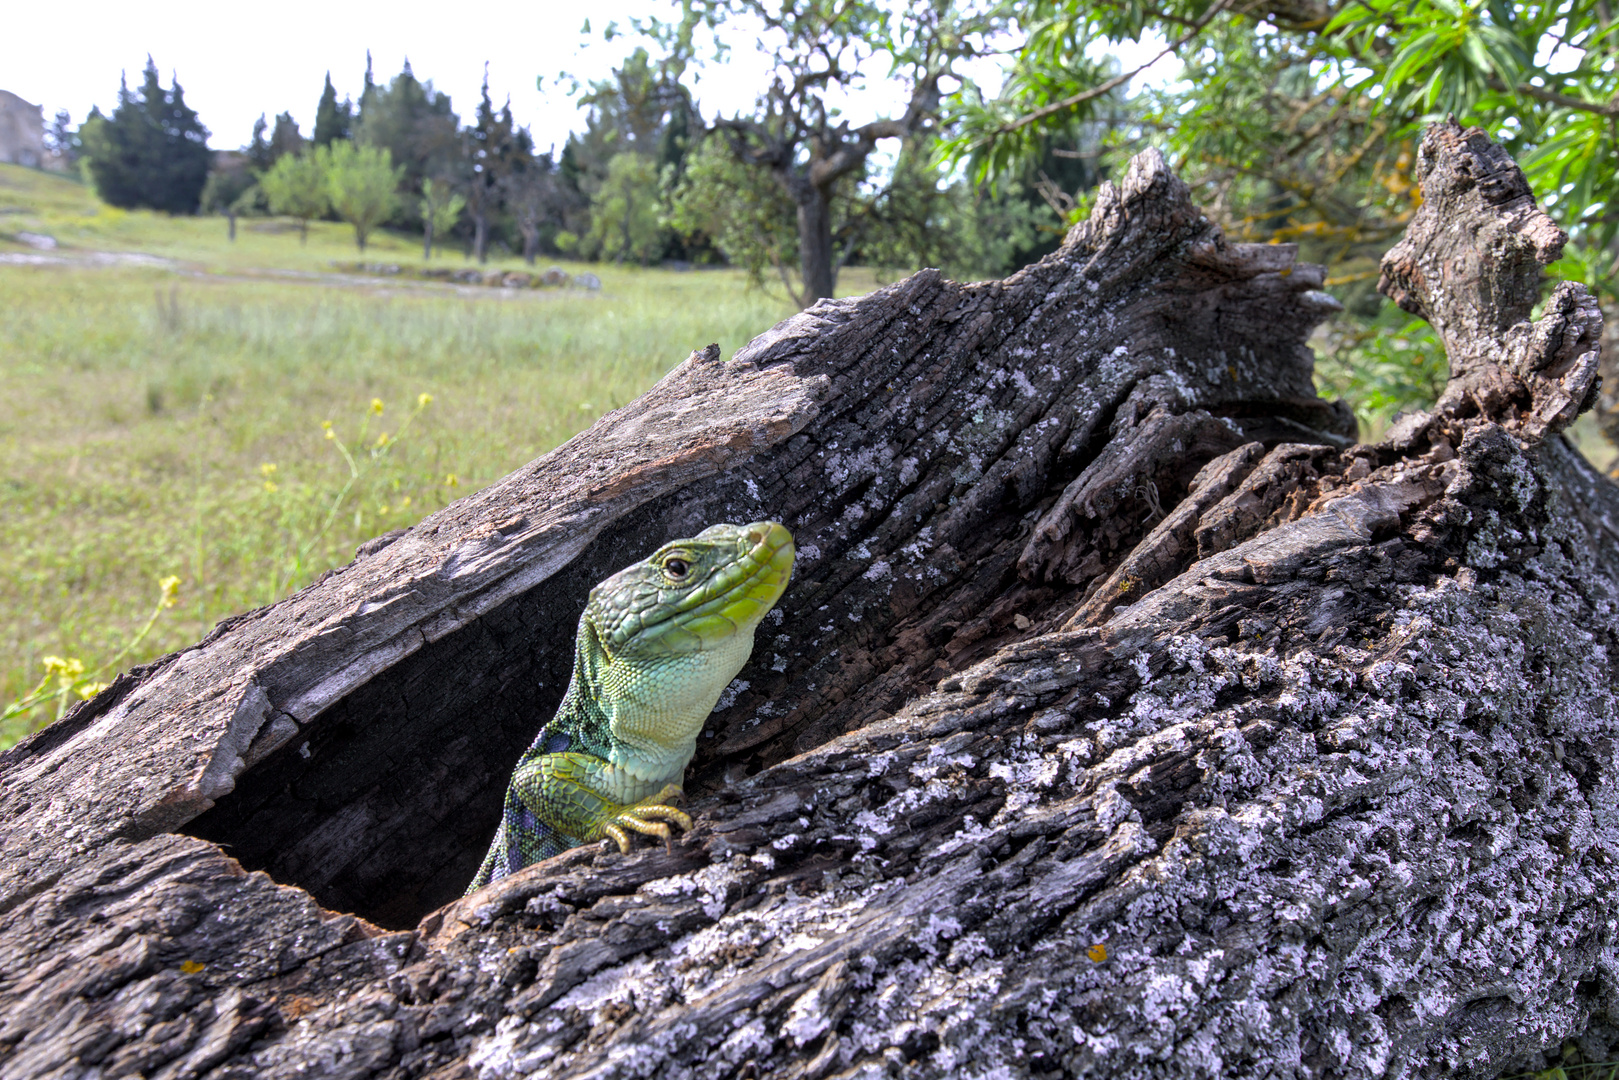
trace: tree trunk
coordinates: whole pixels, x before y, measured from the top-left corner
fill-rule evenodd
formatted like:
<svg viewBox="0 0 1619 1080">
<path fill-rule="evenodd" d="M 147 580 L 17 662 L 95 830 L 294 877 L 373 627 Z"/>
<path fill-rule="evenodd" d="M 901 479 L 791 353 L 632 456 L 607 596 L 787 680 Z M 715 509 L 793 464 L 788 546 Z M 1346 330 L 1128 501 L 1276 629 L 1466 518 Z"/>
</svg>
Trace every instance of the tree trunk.
<svg viewBox="0 0 1619 1080">
<path fill-rule="evenodd" d="M 433 226 L 430 218 L 424 224 L 424 244 L 423 255 L 424 261 L 430 261 L 433 244 Z"/>
<path fill-rule="evenodd" d="M 798 228 L 803 289 L 801 299 L 802 305 L 808 307 L 819 300 L 833 297 L 835 288 L 835 272 L 833 252 L 830 192 L 800 177 L 790 188 L 798 207 Z"/>
<path fill-rule="evenodd" d="M 1003 281 L 960 286 L 928 270 L 876 293 L 803 311 L 722 362 L 714 345 L 564 446 L 411 528 L 365 544 L 354 561 L 280 604 L 226 621 L 197 646 L 134 671 L 0 760 L 0 1076 L 912 1076 L 1493 1077 L 1580 1031 L 1599 1054 L 1619 1023 L 1619 933 L 1605 899 L 1618 889 L 1619 494 L 1557 435 L 1595 395 L 1598 314 L 1581 287 L 1560 285 L 1531 324 L 1540 270 L 1563 242 L 1504 153 L 1476 133 L 1441 125 L 1421 145 L 1424 206 L 1385 263 L 1385 290 L 1441 328 L 1456 374 L 1434 413 L 1404 418 L 1379 446 L 1351 445 L 1352 417 L 1314 395 L 1307 335 L 1335 303 L 1290 246 L 1227 243 L 1154 151 L 1142 154 L 1056 253 Z M 801 551 L 793 584 L 700 744 L 686 784 L 697 827 L 670 848 L 575 849 L 459 900 L 493 831 L 508 772 L 566 686 L 574 621 L 592 583 L 673 536 L 766 516 L 789 523 Z"/>
<path fill-rule="evenodd" d="M 236 236 L 237 225 L 236 221 L 237 215 L 234 210 L 227 210 L 228 226 L 228 238 L 230 242 L 234 243 Z"/>
<path fill-rule="evenodd" d="M 487 263 L 488 225 L 488 216 L 486 211 L 481 209 L 473 212 L 474 231 L 473 242 L 473 249 L 475 257 L 480 264 Z"/>
</svg>

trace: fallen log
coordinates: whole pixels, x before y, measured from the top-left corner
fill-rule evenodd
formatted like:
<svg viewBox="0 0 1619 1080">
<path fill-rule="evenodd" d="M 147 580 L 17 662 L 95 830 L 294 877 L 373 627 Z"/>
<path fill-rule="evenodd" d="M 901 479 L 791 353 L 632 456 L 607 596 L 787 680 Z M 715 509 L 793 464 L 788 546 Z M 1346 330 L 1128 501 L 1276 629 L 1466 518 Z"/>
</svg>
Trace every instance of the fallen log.
<svg viewBox="0 0 1619 1080">
<path fill-rule="evenodd" d="M 1563 243 L 1508 157 L 1478 133 L 1442 124 L 1421 143 L 1424 206 L 1385 263 L 1384 291 L 1440 328 L 1454 376 L 1433 413 L 1404 418 L 1379 446 L 1355 445 L 1350 415 L 1314 395 L 1307 335 L 1335 303 L 1290 246 L 1229 244 L 1155 152 L 1141 154 L 1057 253 L 1003 281 L 961 285 L 927 270 L 866 298 L 816 304 L 722 361 L 714 346 L 562 448 L 361 554 L 294 597 L 223 624 L 196 646 L 134 672 L 0 759 L 0 1077 L 515 1076 L 1495 1076 L 1580 1033 L 1594 1054 L 1619 1041 L 1614 657 L 1619 657 L 1619 494 L 1557 434 L 1595 399 L 1600 313 L 1580 286 L 1558 285 L 1534 321 L 1541 270 Z M 574 622 L 591 583 L 676 534 L 764 516 L 789 523 L 801 551 L 794 583 L 702 738 L 686 784 L 697 829 L 670 849 L 575 849 L 458 900 L 493 830 L 507 773 L 565 687 Z"/>
</svg>

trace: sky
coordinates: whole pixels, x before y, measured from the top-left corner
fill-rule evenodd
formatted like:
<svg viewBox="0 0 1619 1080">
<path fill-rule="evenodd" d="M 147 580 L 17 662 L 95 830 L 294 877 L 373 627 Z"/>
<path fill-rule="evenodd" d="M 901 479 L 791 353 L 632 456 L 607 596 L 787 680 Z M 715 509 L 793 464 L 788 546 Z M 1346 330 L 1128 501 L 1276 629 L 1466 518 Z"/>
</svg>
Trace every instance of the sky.
<svg viewBox="0 0 1619 1080">
<path fill-rule="evenodd" d="M 677 5 L 666 0 L 595 0 L 582 4 L 542 0 L 480 0 L 476 3 L 279 0 L 273 5 L 226 5 L 188 0 L 160 0 L 145 5 L 71 0 L 62 7 L 37 3 L 8 5 L 0 48 L 0 87 L 44 107 L 47 122 L 62 108 L 79 124 L 94 104 L 109 113 L 116 102 L 120 70 L 136 85 L 150 53 L 166 85 L 177 74 L 188 104 L 210 131 L 210 147 L 227 150 L 248 143 L 255 118 L 288 110 L 308 136 L 327 71 L 341 97 L 359 98 L 369 48 L 377 82 L 387 82 L 408 58 L 416 76 L 448 94 L 464 125 L 473 118 L 486 61 L 491 95 L 498 108 L 509 96 L 516 123 L 529 126 L 538 147 L 562 146 L 570 130 L 582 129 L 585 115 L 558 76 L 603 79 L 635 47 L 633 38 L 603 42 L 600 31 L 610 22 L 651 15 L 672 19 Z M 693 88 L 704 117 L 748 109 L 764 83 L 765 66 L 750 47 L 752 36 L 734 38 L 730 62 L 700 71 Z M 876 77 L 868 94 L 845 103 L 853 122 L 897 112 L 904 104 Z M 1120 56 L 1127 67 L 1146 61 L 1156 50 L 1143 45 L 1138 54 Z M 992 68 L 973 72 L 981 84 L 999 82 Z M 596 33 L 580 33 L 587 17 Z"/>
</svg>

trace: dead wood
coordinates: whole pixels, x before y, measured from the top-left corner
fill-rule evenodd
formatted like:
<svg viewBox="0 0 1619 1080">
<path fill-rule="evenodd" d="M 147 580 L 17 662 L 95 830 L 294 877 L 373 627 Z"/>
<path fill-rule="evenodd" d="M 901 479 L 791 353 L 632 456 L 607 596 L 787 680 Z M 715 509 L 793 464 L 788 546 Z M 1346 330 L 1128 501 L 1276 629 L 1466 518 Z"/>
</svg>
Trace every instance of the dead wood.
<svg viewBox="0 0 1619 1080">
<path fill-rule="evenodd" d="M 1495 1075 L 1580 1031 L 1598 1053 L 1619 1024 L 1617 928 L 1606 901 L 1619 883 L 1613 662 L 1619 651 L 1619 496 L 1557 434 L 1595 396 L 1599 316 L 1583 289 L 1562 284 L 1532 322 L 1540 269 L 1562 242 L 1506 157 L 1479 134 L 1441 125 L 1421 145 L 1424 208 L 1384 265 L 1388 291 L 1441 328 L 1456 374 L 1434 413 L 1404 419 L 1381 446 L 1352 446 L 1348 413 L 1314 396 L 1307 334 L 1334 303 L 1290 247 L 1227 244 L 1155 153 L 1142 154 L 1056 254 L 1004 281 L 961 286 L 926 271 L 867 298 L 817 304 L 722 362 L 712 348 L 566 446 L 383 544 L 289 600 L 224 624 L 198 646 L 151 664 L 0 759 L 0 1076 L 1270 1076 Z M 711 724 L 687 783 L 699 828 L 671 851 L 578 849 L 456 901 L 490 835 L 509 768 L 561 693 L 585 590 L 628 559 L 714 520 L 786 520 L 802 552 L 794 585 Z"/>
</svg>

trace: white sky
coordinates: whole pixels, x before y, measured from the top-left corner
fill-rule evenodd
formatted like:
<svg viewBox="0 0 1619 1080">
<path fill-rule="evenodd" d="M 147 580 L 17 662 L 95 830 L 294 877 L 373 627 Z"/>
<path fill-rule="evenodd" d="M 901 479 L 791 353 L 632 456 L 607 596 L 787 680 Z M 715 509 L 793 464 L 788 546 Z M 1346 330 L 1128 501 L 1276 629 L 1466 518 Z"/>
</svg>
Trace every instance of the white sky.
<svg viewBox="0 0 1619 1080">
<path fill-rule="evenodd" d="M 188 104 L 211 132 L 209 146 L 226 150 L 247 143 L 255 118 L 289 110 L 308 136 L 327 70 L 340 96 L 359 97 L 368 48 L 378 83 L 387 83 L 408 56 L 416 76 L 448 94 L 464 125 L 472 119 L 486 60 L 492 97 L 498 107 L 510 96 L 515 121 L 530 127 L 538 147 L 561 146 L 570 130 L 583 127 L 584 113 L 555 78 L 564 71 L 585 79 L 604 78 L 635 46 L 628 38 L 603 43 L 599 31 L 610 21 L 650 15 L 673 18 L 677 5 L 659 0 L 597 0 L 579 5 L 546 0 L 462 0 L 458 3 L 284 0 L 269 6 L 241 6 L 174 0 L 145 5 L 85 0 L 60 7 L 35 2 L 9 5 L 0 44 L 0 87 L 43 106 L 47 121 L 63 107 L 80 123 L 93 103 L 109 113 L 115 103 L 121 69 L 135 85 L 150 53 L 166 86 L 177 73 Z M 748 46 L 752 39 L 732 31 L 732 61 L 700 73 L 695 89 L 704 117 L 748 109 L 763 84 L 764 67 Z M 848 102 L 854 122 L 897 111 L 903 103 L 874 70 L 870 95 Z M 1127 68 L 1143 62 L 1158 50 L 1147 44 L 1120 57 Z M 597 33 L 589 38 L 579 32 L 587 17 Z M 983 83 L 995 79 L 991 70 L 973 73 Z"/>
</svg>

